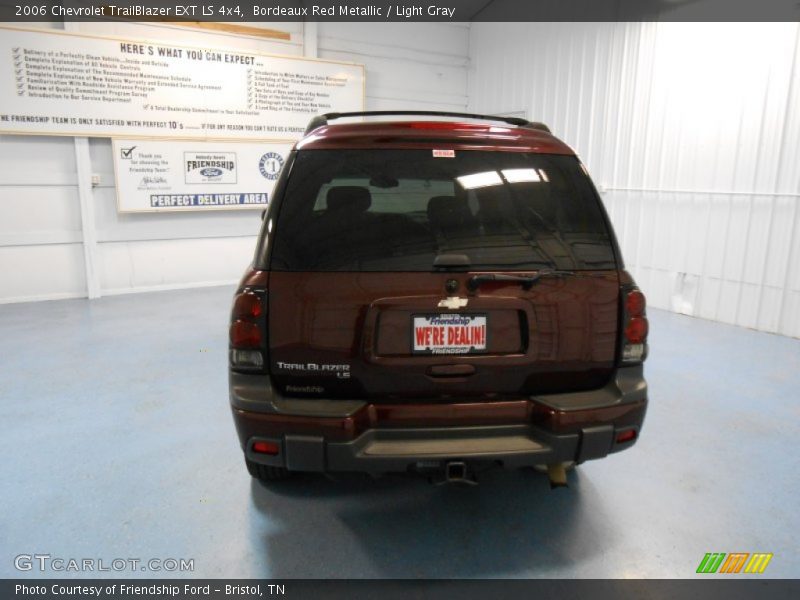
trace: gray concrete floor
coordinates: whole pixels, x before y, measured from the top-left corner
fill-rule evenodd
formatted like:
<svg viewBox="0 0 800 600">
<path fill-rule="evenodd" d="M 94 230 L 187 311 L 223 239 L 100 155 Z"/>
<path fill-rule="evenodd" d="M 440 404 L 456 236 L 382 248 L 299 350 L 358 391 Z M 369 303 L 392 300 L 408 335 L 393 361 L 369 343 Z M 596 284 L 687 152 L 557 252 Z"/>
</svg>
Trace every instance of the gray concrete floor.
<svg viewBox="0 0 800 600">
<path fill-rule="evenodd" d="M 500 471 L 484 477 L 480 487 L 434 487 L 415 477 L 392 476 L 376 481 L 354 476 L 335 481 L 309 476 L 267 488 L 251 481 L 245 470 L 228 409 L 226 382 L 226 330 L 231 288 L 212 288 L 104 298 L 0 306 L 0 577 L 20 576 L 12 562 L 17 554 L 45 553 L 65 559 L 194 558 L 194 577 L 691 577 L 705 552 L 774 552 L 764 577 L 799 577 L 797 494 L 800 490 L 800 341 L 651 310 L 651 357 L 646 365 L 652 401 L 641 440 L 632 450 L 581 466 L 570 477 L 570 488 L 550 491 L 542 474 Z M 163 574 L 123 571 L 115 576 L 151 576 Z"/>
</svg>

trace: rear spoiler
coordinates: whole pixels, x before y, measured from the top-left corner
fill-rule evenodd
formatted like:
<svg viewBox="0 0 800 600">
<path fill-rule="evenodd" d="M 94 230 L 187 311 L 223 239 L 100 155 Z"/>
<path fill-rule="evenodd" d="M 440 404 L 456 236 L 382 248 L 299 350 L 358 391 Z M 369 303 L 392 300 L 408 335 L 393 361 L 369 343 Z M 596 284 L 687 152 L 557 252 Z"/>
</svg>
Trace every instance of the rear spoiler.
<svg viewBox="0 0 800 600">
<path fill-rule="evenodd" d="M 329 121 L 350 117 L 393 116 L 416 116 L 465 118 L 478 120 L 502 122 L 520 127 L 539 130 L 550 133 L 550 129 L 546 124 L 539 122 L 532 122 L 522 118 L 455 112 L 425 111 L 365 111 L 361 112 L 337 112 L 327 113 L 313 117 L 308 124 L 305 131 L 306 136 L 317 128 L 327 125 Z"/>
</svg>

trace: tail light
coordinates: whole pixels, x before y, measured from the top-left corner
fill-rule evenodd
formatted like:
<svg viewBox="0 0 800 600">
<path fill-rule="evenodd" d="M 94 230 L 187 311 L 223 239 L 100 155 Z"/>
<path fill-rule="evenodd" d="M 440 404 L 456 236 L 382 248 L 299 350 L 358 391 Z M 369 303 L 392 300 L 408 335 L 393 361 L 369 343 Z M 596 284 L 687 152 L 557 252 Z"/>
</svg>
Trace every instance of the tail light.
<svg viewBox="0 0 800 600">
<path fill-rule="evenodd" d="M 232 346 L 236 348 L 259 348 L 262 342 L 260 329 L 257 324 L 246 321 L 237 320 L 232 323 L 230 330 L 230 341 Z"/>
<path fill-rule="evenodd" d="M 266 294 L 246 289 L 234 297 L 229 333 L 230 349 L 229 356 L 231 367 L 238 370 L 262 370 L 265 364 L 266 334 L 266 312 L 265 308 Z"/>
<path fill-rule="evenodd" d="M 622 348 L 621 361 L 626 364 L 634 364 L 639 363 L 646 359 L 648 349 L 647 344 L 647 337 L 649 329 L 649 325 L 646 315 L 646 300 L 644 294 L 637 288 L 623 288 L 623 308 L 622 312 L 623 322 Z"/>
</svg>

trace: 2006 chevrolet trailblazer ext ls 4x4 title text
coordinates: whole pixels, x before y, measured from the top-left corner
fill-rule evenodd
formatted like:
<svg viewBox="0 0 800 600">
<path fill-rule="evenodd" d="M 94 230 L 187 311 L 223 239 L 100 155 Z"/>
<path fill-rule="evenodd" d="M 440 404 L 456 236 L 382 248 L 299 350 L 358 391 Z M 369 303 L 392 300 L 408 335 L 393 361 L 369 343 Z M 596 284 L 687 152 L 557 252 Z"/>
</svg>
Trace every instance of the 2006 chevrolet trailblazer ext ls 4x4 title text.
<svg viewBox="0 0 800 600">
<path fill-rule="evenodd" d="M 553 484 L 564 483 L 564 464 L 600 458 L 635 444 L 648 404 L 642 364 L 647 355 L 645 299 L 623 266 L 619 248 L 597 192 L 579 158 L 543 125 L 515 118 L 405 111 L 330 114 L 315 118 L 286 160 L 262 227 L 253 263 L 242 279 L 234 299 L 230 329 L 230 398 L 235 422 L 250 474 L 262 480 L 283 478 L 292 471 L 427 472 L 449 480 L 471 480 L 474 472 L 485 467 L 547 466 Z M 336 118 L 387 115 L 457 116 L 470 122 L 435 120 L 328 124 Z"/>
</svg>

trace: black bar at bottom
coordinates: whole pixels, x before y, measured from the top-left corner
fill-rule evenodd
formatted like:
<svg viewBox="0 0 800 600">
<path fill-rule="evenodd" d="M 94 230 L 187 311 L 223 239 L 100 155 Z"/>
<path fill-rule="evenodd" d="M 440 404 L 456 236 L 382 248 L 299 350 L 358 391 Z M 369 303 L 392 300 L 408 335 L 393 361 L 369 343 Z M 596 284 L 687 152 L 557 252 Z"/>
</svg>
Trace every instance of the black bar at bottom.
<svg viewBox="0 0 800 600">
<path fill-rule="evenodd" d="M 175 579 L 4 579 L 0 581 L 0 598 L 7 600 L 14 598 L 65 600 L 84 600 L 91 598 L 103 600 L 161 599 L 184 600 L 206 599 L 210 600 L 272 598 L 327 598 L 345 600 L 364 598 L 378 598 L 382 600 L 428 600 L 456 598 L 460 600 L 495 598 L 527 600 L 586 598 L 594 600 L 646 599 L 651 600 L 707 599 L 720 600 L 764 600 L 800 598 L 800 580 L 763 579 L 757 576 L 729 575 L 706 579 L 702 576 L 689 580 L 554 580 L 550 579 L 528 580 L 376 580 L 211 579 L 197 580 Z"/>
</svg>

